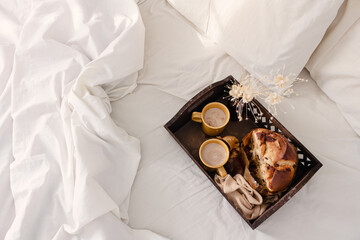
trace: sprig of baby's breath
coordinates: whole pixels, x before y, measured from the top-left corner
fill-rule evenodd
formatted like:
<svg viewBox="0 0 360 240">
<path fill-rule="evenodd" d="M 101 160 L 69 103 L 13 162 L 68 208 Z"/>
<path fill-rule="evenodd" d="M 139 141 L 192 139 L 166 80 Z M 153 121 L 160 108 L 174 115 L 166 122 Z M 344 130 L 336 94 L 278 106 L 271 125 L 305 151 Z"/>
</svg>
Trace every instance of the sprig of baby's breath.
<svg viewBox="0 0 360 240">
<path fill-rule="evenodd" d="M 284 75 L 284 67 L 281 72 L 279 69 L 277 72 L 271 71 L 269 75 L 261 77 L 260 80 L 252 75 L 248 74 L 244 77 L 244 73 L 243 68 L 239 81 L 231 81 L 231 84 L 226 86 L 229 96 L 226 97 L 236 106 L 237 115 L 240 122 L 243 120 L 243 113 L 245 110 L 245 120 L 248 120 L 248 113 L 252 115 L 257 123 L 263 114 L 253 99 L 256 98 L 264 100 L 270 113 L 277 116 L 277 110 L 276 106 L 281 103 L 284 96 L 289 96 L 294 93 L 293 87 L 296 82 L 307 82 L 308 80 L 296 77 L 293 81 L 289 80 L 295 76 L 292 74 Z M 266 86 L 260 83 L 261 82 L 265 82 Z"/>
</svg>

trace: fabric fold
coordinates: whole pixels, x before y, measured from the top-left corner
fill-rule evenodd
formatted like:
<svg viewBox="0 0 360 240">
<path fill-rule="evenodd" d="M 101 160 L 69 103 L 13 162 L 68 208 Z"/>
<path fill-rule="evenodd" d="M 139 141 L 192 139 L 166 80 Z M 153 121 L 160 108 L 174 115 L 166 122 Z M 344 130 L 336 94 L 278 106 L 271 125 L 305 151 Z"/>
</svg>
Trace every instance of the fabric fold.
<svg viewBox="0 0 360 240">
<path fill-rule="evenodd" d="M 41 240 L 90 239 L 165 239 L 149 230 L 134 230 L 127 225 L 128 215 L 129 196 L 141 157 L 139 140 L 129 135 L 126 130 L 116 125 L 111 116 L 111 101 L 121 98 L 135 90 L 138 72 L 143 64 L 145 30 L 138 7 L 133 0 L 116 1 L 110 0 L 99 2 L 94 0 L 44 1 L 34 0 L 32 4 L 15 51 L 11 93 L 12 102 L 11 111 L 14 122 L 13 141 L 14 161 L 10 169 L 10 182 L 16 210 L 15 218 L 4 239 L 37 239 Z"/>
<path fill-rule="evenodd" d="M 232 203 L 242 212 L 247 219 L 251 220 L 256 218 L 260 216 L 266 209 L 268 205 L 263 203 L 263 199 L 261 195 L 249 185 L 242 175 L 237 174 L 233 177 L 228 174 L 223 178 L 216 174 L 214 179 L 217 184 L 221 189 L 227 196 Z"/>
</svg>

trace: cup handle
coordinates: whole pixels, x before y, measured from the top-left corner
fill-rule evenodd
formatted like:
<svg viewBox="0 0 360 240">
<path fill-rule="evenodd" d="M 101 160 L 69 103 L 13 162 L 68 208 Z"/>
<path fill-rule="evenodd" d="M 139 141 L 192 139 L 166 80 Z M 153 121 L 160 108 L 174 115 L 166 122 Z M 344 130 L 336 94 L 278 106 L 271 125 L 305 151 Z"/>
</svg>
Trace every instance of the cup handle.
<svg viewBox="0 0 360 240">
<path fill-rule="evenodd" d="M 223 178 L 224 177 L 228 174 L 227 173 L 224 167 L 223 166 L 216 169 L 217 172 L 220 176 L 221 177 Z"/>
<path fill-rule="evenodd" d="M 191 119 L 193 119 L 191 120 L 199 123 L 202 123 L 201 112 L 193 112 L 192 115 Z"/>
</svg>

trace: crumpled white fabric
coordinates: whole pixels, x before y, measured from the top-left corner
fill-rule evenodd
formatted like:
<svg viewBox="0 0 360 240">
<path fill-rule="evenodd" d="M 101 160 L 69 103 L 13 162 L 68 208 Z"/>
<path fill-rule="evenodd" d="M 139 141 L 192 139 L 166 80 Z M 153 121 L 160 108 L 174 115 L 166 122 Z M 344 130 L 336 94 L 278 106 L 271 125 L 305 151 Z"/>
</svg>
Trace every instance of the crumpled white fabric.
<svg viewBox="0 0 360 240">
<path fill-rule="evenodd" d="M 10 165 L 13 160 L 12 147 L 12 129 L 13 124 L 11 114 L 11 83 L 9 80 L 12 70 L 15 47 L 19 37 L 21 17 L 14 17 L 12 14 L 16 8 L 16 1 L 6 2 L 1 1 L 0 4 L 0 61 L 0 194 L 0 239 L 4 239 L 6 233 L 10 226 L 15 215 L 13 198 L 12 197 L 10 186 Z"/>
<path fill-rule="evenodd" d="M 263 204 L 263 199 L 259 192 L 252 188 L 250 185 L 241 174 L 236 174 L 233 178 L 229 173 L 225 177 L 221 177 L 215 173 L 214 180 L 220 188 L 227 196 L 237 209 L 239 209 L 247 219 L 251 220 L 261 216 L 268 206 L 268 204 Z"/>
<path fill-rule="evenodd" d="M 141 155 L 139 141 L 114 123 L 110 115 L 111 111 L 110 101 L 120 98 L 129 93 L 136 87 L 137 71 L 142 68 L 144 49 L 144 27 L 136 3 L 132 0 L 115 1 L 75 0 L 62 1 L 58 0 L 42 1 L 35 0 L 18 3 L 25 20 L 16 46 L 11 77 L 11 114 L 13 121 L 12 149 L 14 160 L 10 166 L 10 184 L 15 206 L 15 217 L 6 235 L 5 239 L 143 239 L 165 239 L 149 230 L 135 230 L 126 225 L 130 190 L 136 174 Z"/>
</svg>

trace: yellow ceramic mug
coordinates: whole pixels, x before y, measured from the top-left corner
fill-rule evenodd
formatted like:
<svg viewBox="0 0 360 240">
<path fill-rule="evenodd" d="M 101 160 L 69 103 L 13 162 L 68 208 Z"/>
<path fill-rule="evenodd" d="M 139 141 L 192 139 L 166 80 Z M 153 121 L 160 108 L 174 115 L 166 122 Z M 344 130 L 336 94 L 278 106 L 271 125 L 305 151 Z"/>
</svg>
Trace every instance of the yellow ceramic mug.
<svg viewBox="0 0 360 240">
<path fill-rule="evenodd" d="M 226 177 L 227 173 L 224 167 L 223 167 L 227 162 L 229 158 L 230 152 L 228 147 L 223 141 L 219 139 L 213 138 L 214 139 L 209 139 L 202 143 L 199 150 L 199 156 L 201 160 L 204 165 L 211 169 L 216 169 L 217 173 L 222 177 Z"/>
<path fill-rule="evenodd" d="M 217 102 L 213 102 L 208 104 L 202 109 L 202 112 L 193 112 L 192 115 L 192 120 L 196 122 L 202 123 L 202 128 L 205 133 L 206 134 L 210 136 L 216 136 L 220 134 L 224 129 L 228 123 L 230 119 L 230 113 L 228 109 L 224 104 Z M 211 112 L 215 109 L 220 109 L 224 114 L 224 120 L 221 125 L 214 125 L 216 124 L 211 125 L 211 123 L 207 122 L 206 116 L 207 111 L 209 111 L 209 108 Z"/>
</svg>

